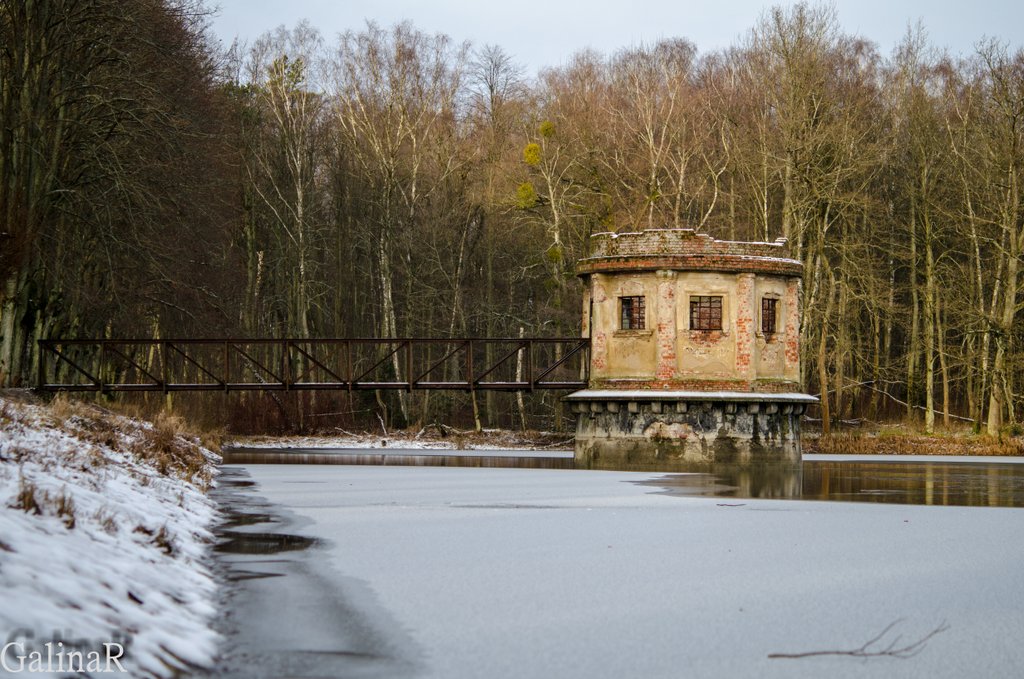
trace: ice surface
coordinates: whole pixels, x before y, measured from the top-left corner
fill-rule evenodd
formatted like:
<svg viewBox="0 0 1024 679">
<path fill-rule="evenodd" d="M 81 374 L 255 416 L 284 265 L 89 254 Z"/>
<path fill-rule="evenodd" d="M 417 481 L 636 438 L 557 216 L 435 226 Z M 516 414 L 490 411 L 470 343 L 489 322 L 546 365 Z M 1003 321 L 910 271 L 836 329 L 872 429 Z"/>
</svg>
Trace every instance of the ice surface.
<svg viewBox="0 0 1024 679">
<path fill-rule="evenodd" d="M 1024 510 L 977 508 L 672 497 L 632 482 L 657 478 L 657 474 L 595 471 L 384 467 L 310 467 L 265 465 L 246 468 L 258 485 L 252 490 L 305 520 L 300 532 L 327 540 L 310 553 L 338 583 L 357 582 L 417 646 L 408 653 L 420 659 L 416 677 L 939 677 L 1024 675 L 1024 587 L 1019 576 L 1024 557 Z M 769 654 L 858 648 L 897 619 L 901 621 L 886 640 L 916 641 L 946 621 L 949 626 L 911 659 L 832 657 L 769 660 Z"/>
</svg>

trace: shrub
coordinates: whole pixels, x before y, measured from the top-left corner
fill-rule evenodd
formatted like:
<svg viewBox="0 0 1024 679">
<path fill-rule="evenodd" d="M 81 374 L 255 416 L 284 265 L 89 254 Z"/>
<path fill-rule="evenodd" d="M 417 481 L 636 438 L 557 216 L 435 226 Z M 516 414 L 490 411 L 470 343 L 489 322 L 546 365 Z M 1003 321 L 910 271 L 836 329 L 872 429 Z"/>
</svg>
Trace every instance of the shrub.
<svg viewBox="0 0 1024 679">
<path fill-rule="evenodd" d="M 525 146 L 523 153 L 523 158 L 525 163 L 530 166 L 536 166 L 541 163 L 542 155 L 542 151 L 540 145 L 536 143 L 530 143 Z"/>
<path fill-rule="evenodd" d="M 534 188 L 530 182 L 525 182 L 518 185 L 516 192 L 516 205 L 521 209 L 528 209 L 534 207 L 537 203 L 538 197 Z"/>
<path fill-rule="evenodd" d="M 68 493 L 65 488 L 56 501 L 56 510 L 57 516 L 61 518 L 68 529 L 73 529 L 76 524 L 75 509 L 73 499 Z"/>
<path fill-rule="evenodd" d="M 174 551 L 174 547 L 170 536 L 165 526 L 162 526 L 153 539 L 154 544 L 168 555 L 172 555 Z"/>
<path fill-rule="evenodd" d="M 36 494 L 38 490 L 34 483 L 21 475 L 19 479 L 19 490 L 15 500 L 14 508 L 23 510 L 27 513 L 32 513 L 37 515 L 41 514 L 41 507 Z"/>
<path fill-rule="evenodd" d="M 151 427 L 139 430 L 133 449 L 135 457 L 150 462 L 161 475 L 175 475 L 190 481 L 196 481 L 203 485 L 208 484 L 210 473 L 206 458 L 195 439 L 187 432 L 183 419 L 162 411 L 154 419 Z"/>
</svg>

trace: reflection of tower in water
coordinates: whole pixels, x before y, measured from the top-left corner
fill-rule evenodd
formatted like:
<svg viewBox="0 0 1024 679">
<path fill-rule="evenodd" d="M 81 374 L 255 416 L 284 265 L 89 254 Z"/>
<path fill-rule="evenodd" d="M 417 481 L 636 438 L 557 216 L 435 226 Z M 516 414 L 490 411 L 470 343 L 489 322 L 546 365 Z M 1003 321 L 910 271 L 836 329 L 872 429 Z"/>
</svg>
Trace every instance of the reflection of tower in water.
<svg viewBox="0 0 1024 679">
<path fill-rule="evenodd" d="M 885 462 L 844 462 L 814 461 L 796 465 L 759 465 L 743 467 L 716 467 L 712 474 L 670 474 L 645 484 L 663 488 L 669 494 L 765 499 L 769 498 L 909 504 L 992 507 L 1024 507 L 1024 464 L 1009 463 Z"/>
</svg>

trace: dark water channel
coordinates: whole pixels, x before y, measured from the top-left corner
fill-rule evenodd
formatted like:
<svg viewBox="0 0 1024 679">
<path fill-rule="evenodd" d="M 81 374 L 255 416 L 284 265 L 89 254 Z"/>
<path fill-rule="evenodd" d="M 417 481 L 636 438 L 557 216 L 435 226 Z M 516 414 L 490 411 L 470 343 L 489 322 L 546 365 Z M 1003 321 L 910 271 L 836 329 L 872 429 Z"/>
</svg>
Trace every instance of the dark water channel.
<svg viewBox="0 0 1024 679">
<path fill-rule="evenodd" d="M 211 494 L 218 503 L 224 520 L 216 529 L 215 568 L 221 582 L 220 614 L 214 623 L 224 639 L 219 657 L 213 667 L 188 675 L 203 679 L 318 679 L 330 677 L 397 678 L 413 675 L 415 663 L 406 657 L 411 646 L 397 643 L 392 622 L 375 613 L 360 583 L 338 576 L 325 567 L 321 541 L 300 534 L 307 521 L 263 499 L 245 469 L 224 467 Z"/>
<path fill-rule="evenodd" d="M 743 469 L 731 468 L 698 474 L 671 474 L 640 483 L 662 488 L 664 493 L 686 496 L 709 496 L 741 499 L 765 498 L 961 506 L 1024 507 L 1024 464 L 989 462 L 924 462 L 804 461 L 802 465 Z"/>
</svg>

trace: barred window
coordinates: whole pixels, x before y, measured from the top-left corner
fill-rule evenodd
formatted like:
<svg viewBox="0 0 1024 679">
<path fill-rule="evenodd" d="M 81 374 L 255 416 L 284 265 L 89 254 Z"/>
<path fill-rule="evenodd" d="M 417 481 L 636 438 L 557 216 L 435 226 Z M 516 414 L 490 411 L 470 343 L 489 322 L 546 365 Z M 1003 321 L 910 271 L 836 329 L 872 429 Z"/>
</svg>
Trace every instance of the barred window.
<svg viewBox="0 0 1024 679">
<path fill-rule="evenodd" d="M 691 296 L 690 301 L 690 330 L 722 330 L 722 296 Z"/>
<path fill-rule="evenodd" d="M 761 327 L 762 333 L 766 336 L 770 336 L 777 332 L 777 304 L 778 300 L 773 298 L 762 298 L 761 321 Z"/>
<path fill-rule="evenodd" d="M 621 319 L 620 328 L 624 330 L 641 330 L 645 329 L 645 296 L 627 296 L 625 297 L 620 297 L 621 313 Z"/>
</svg>

